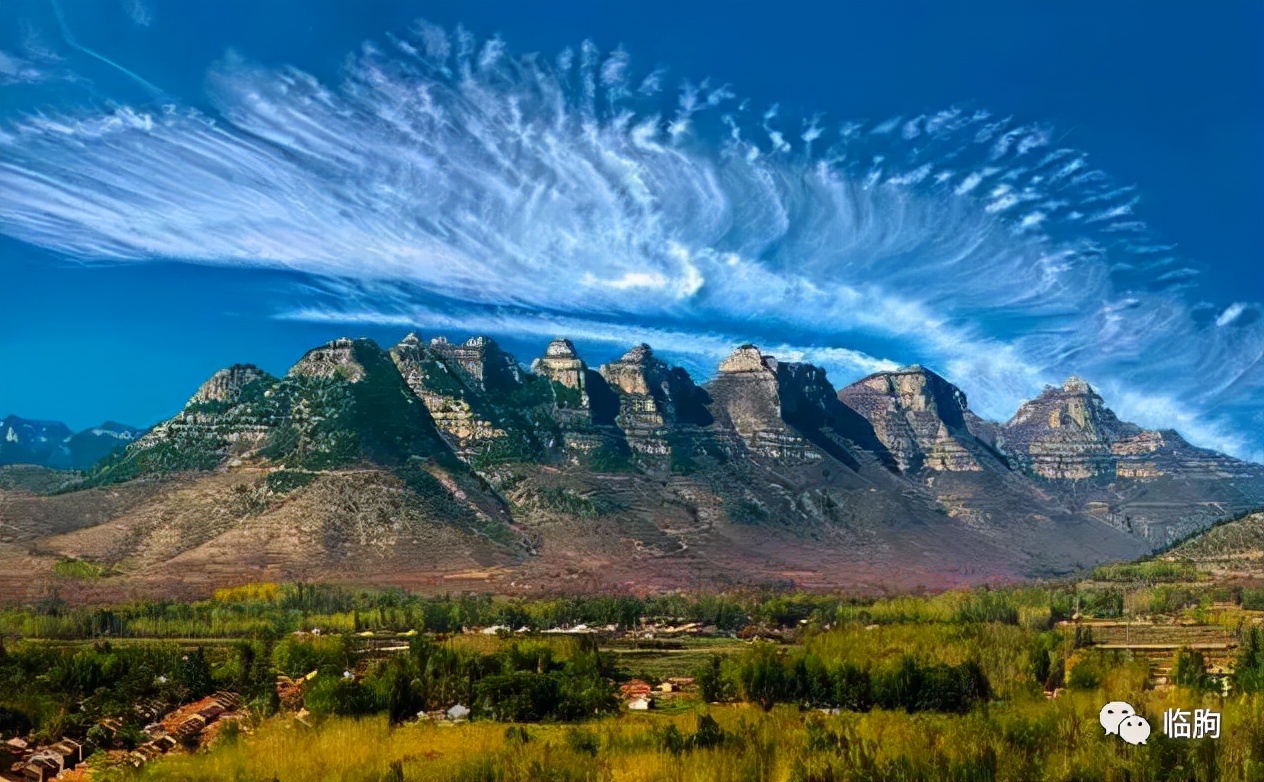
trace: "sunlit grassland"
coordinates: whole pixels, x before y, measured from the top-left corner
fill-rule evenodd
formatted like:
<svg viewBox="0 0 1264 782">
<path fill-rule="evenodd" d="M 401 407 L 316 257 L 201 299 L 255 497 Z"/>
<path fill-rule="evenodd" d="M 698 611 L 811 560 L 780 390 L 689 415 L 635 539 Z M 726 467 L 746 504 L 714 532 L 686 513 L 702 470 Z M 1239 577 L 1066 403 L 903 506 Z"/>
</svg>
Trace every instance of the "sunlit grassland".
<svg viewBox="0 0 1264 782">
<path fill-rule="evenodd" d="M 779 782 L 993 780 L 1008 782 L 1138 782 L 1172 780 L 1245 782 L 1264 779 L 1264 695 L 1226 696 L 1182 688 L 1151 689 L 1148 663 L 1128 652 L 1078 648 L 1064 635 L 1004 622 L 957 622 L 968 596 L 931 598 L 926 606 L 875 604 L 878 616 L 902 615 L 904 622 L 873 623 L 874 615 L 831 622 L 829 628 L 808 626 L 787 652 L 811 652 L 824 659 L 882 671 L 908 655 L 925 662 L 955 665 L 970 660 L 980 663 L 993 689 L 993 698 L 959 714 L 881 709 L 831 714 L 782 702 L 767 713 L 748 703 L 706 704 L 693 694 L 669 703 L 657 713 L 622 713 L 572 724 L 549 723 L 514 726 L 488 720 L 446 726 L 420 722 L 390 728 L 383 717 L 328 718 L 308 727 L 283 714 L 260 721 L 254 731 L 197 755 L 164 758 L 139 772 L 120 772 L 118 779 L 189 780 L 392 782 L 403 780 L 594 780 L 655 782 L 775 780 Z M 1152 722 L 1153 732 L 1146 746 L 1132 746 L 1105 734 L 1097 719 L 1102 703 L 1125 699 Z M 1160 734 L 1164 710 L 1212 708 L 1223 715 L 1220 739 L 1176 740 Z M 1072 677 L 1054 699 L 1031 673 L 1038 654 L 1061 655 Z M 641 650 L 665 660 L 715 651 L 738 656 L 751 643 L 717 639 L 676 650 Z M 446 646 L 495 655 L 520 639 L 490 635 L 465 635 L 446 640 Z M 690 748 L 689 737 L 698 732 L 702 714 L 714 718 L 724 733 L 719 745 Z M 530 638 L 566 657 L 586 641 L 565 635 Z M 1054 640 L 1051 646 L 1034 643 L 1039 636 Z"/>
<path fill-rule="evenodd" d="M 1224 704 L 1180 692 L 1135 692 L 1126 696 L 1153 720 L 1167 707 L 1213 705 L 1225 714 L 1220 740 L 1169 740 L 1155 732 L 1147 745 L 1134 747 L 1103 733 L 1096 716 L 1103 700 L 1121 696 L 1115 688 L 1071 693 L 1055 700 L 1031 699 L 997 703 L 962 716 L 878 710 L 829 716 L 780 705 L 768 714 L 750 706 L 701 706 L 679 714 L 625 714 L 579 725 L 527 725 L 525 743 L 506 732 L 503 723 L 477 722 L 447 727 L 421 723 L 390 729 L 384 718 L 332 718 L 310 729 L 282 716 L 267 720 L 252 733 L 198 755 L 167 758 L 138 772 L 118 773 L 117 779 L 188 780 L 379 782 L 385 780 L 609 780 L 613 781 L 704 780 L 1037 780 L 1122 782 L 1126 780 L 1256 780 L 1263 774 L 1264 702 L 1259 696 Z M 716 748 L 674 751 L 662 741 L 668 724 L 688 737 L 703 710 L 715 718 L 727 736 Z"/>
<path fill-rule="evenodd" d="M 176 687 L 239 691 L 250 708 L 246 732 L 228 731 L 209 749 L 190 754 L 177 750 L 138 769 L 109 769 L 106 779 L 395 782 L 406 780 L 774 780 L 792 782 L 935 780 L 1138 782 L 1149 780 L 1264 782 L 1264 651 L 1245 589 L 1223 600 L 1218 586 L 1165 583 L 1130 585 L 1062 585 L 970 590 L 862 601 L 840 596 L 788 594 L 532 601 L 462 597 L 423 599 L 396 593 L 345 594 L 308 586 L 251 585 L 196 604 L 140 604 L 90 611 L 10 609 L 0 614 L 0 634 L 43 629 L 7 642 L 8 663 L 0 655 L 0 705 L 49 740 L 149 697 L 158 670 Z M 1184 643 L 1216 636 L 1227 648 L 1210 669 L 1200 655 L 1171 688 L 1156 688 L 1155 664 L 1144 649 L 1115 648 L 1118 637 Z M 636 676 L 655 684 L 673 676 L 695 676 L 696 691 L 658 698 L 651 713 L 630 712 L 616 704 L 619 685 Z M 1131 702 L 1154 728 L 1148 744 L 1135 747 L 1103 732 L 1097 711 L 1111 699 Z M 1220 739 L 1176 740 L 1161 735 L 1163 711 L 1209 707 L 1223 714 Z M 318 672 L 304 697 L 305 719 L 277 708 L 275 678 Z M 472 707 L 470 723 L 437 725 L 416 715 L 443 711 L 456 702 Z M 671 629 L 685 622 L 716 629 L 697 637 Z M 580 624 L 613 629 L 596 634 L 555 630 Z M 217 627 L 226 631 L 216 644 L 207 634 Z M 263 629 L 233 638 L 253 622 Z M 1158 568 L 1150 576 L 1184 575 Z"/>
</svg>

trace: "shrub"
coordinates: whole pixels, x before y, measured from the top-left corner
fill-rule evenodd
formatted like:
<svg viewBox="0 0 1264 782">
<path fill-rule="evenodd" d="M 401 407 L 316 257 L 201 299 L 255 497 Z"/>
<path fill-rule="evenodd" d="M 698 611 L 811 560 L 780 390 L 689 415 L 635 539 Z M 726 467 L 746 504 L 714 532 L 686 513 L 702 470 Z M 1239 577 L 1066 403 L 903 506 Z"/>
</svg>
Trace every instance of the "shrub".
<svg viewBox="0 0 1264 782">
<path fill-rule="evenodd" d="M 1214 682 L 1208 674 L 1205 659 L 1201 652 L 1187 648 L 1182 648 L 1177 651 L 1172 673 L 1172 679 L 1175 684 L 1199 691 L 1211 689 Z"/>
<path fill-rule="evenodd" d="M 834 695 L 833 702 L 838 708 L 854 711 L 867 711 L 873 706 L 873 690 L 871 678 L 869 673 L 853 665 L 843 664 L 834 673 Z"/>
<path fill-rule="evenodd" d="M 567 732 L 567 744 L 570 749 L 578 754 L 584 754 L 595 757 L 598 753 L 600 746 L 599 736 L 591 731 L 578 728 L 573 728 Z"/>
<path fill-rule="evenodd" d="M 554 713 L 559 701 L 557 678 L 544 674 L 539 674 L 532 671 L 515 671 L 510 673 L 487 676 L 480 681 L 476 688 L 476 702 L 479 711 L 499 721 L 522 722 L 539 721 Z"/>
<path fill-rule="evenodd" d="M 685 738 L 677 726 L 672 723 L 655 727 L 654 736 L 655 745 L 661 750 L 677 755 L 683 752 L 685 748 Z"/>
<path fill-rule="evenodd" d="M 1244 636 L 1235 663 L 1231 682 L 1235 692 L 1254 693 L 1264 691 L 1264 640 L 1258 627 L 1251 627 Z"/>
<path fill-rule="evenodd" d="M 975 622 L 998 622 L 1006 624 L 1017 625 L 1019 620 L 1019 612 L 1009 595 L 1004 593 L 983 589 L 970 594 L 955 615 L 956 621 L 964 623 Z"/>
<path fill-rule="evenodd" d="M 739 663 L 737 677 L 744 699 L 756 704 L 765 711 L 769 711 L 777 701 L 786 701 L 793 692 L 783 664 L 782 652 L 770 643 L 756 643 L 751 650 Z"/>
<path fill-rule="evenodd" d="M 723 673 L 723 658 L 718 655 L 711 655 L 706 663 L 696 672 L 695 680 L 704 701 L 709 703 L 728 702 L 734 699 L 736 694 L 732 683 Z"/>
<path fill-rule="evenodd" d="M 1101 685 L 1101 678 L 1099 667 L 1094 659 L 1087 657 L 1083 657 L 1075 662 L 1072 666 L 1067 681 L 1068 686 L 1073 689 L 1088 690 L 1095 689 Z"/>
<path fill-rule="evenodd" d="M 523 726 L 517 725 L 511 725 L 505 729 L 505 742 L 512 745 L 522 745 L 531 742 L 531 736 L 527 729 Z"/>
<path fill-rule="evenodd" d="M 728 736 L 715 719 L 708 714 L 700 714 L 698 718 L 696 732 L 690 736 L 688 744 L 690 749 L 710 749 L 722 746 L 728 741 Z"/>
<path fill-rule="evenodd" d="M 311 682 L 304 696 L 304 705 L 314 716 L 323 717 L 331 715 L 350 716 L 372 713 L 375 704 L 368 690 L 350 679 L 340 676 L 326 675 L 319 676 Z"/>
</svg>

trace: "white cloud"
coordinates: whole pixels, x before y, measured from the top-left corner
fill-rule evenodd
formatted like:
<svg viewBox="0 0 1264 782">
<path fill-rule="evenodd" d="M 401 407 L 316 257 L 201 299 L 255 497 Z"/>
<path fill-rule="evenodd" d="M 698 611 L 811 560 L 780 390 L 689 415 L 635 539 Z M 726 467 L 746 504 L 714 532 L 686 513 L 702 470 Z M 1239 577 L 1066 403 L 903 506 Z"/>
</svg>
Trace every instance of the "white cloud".
<svg viewBox="0 0 1264 782">
<path fill-rule="evenodd" d="M 1233 322 L 1246 311 L 1248 304 L 1241 302 L 1235 302 L 1227 307 L 1216 319 L 1216 325 L 1222 327 L 1229 325 Z"/>
<path fill-rule="evenodd" d="M 35 115 L 0 127 L 0 233 L 76 257 L 124 262 L 166 260 L 295 270 L 355 292 L 362 313 L 411 319 L 419 302 L 442 295 L 475 323 L 497 308 L 513 308 L 512 326 L 557 333 L 566 322 L 592 333 L 617 322 L 619 337 L 662 330 L 681 351 L 691 339 L 726 351 L 732 340 L 752 339 L 833 362 L 839 372 L 861 372 L 888 359 L 848 356 L 855 344 L 882 344 L 884 352 L 940 368 L 988 415 L 1002 418 L 1042 384 L 1076 373 L 1103 379 L 1132 394 L 1170 399 L 1193 430 L 1214 438 L 1260 406 L 1264 384 L 1264 325 L 1244 321 L 1247 301 L 1224 309 L 1214 330 L 1194 316 L 1183 289 L 1196 283 L 1185 260 L 1150 251 L 1162 246 L 1131 220 L 1137 194 L 1086 168 L 1083 153 L 1059 149 L 1034 162 L 1048 131 L 951 110 L 912 122 L 842 123 L 834 134 L 814 117 L 800 138 L 822 148 L 791 149 L 776 112 L 726 112 L 733 91 L 703 83 L 636 107 L 627 85 L 662 81 L 655 73 L 639 80 L 625 54 L 602 55 L 589 43 L 550 66 L 513 55 L 501 41 L 482 42 L 423 24 L 392 48 L 367 47 L 347 66 L 345 83 L 329 86 L 295 69 L 271 69 L 228 56 L 207 78 L 215 116 L 179 107 Z M 1126 309 L 1103 306 L 1122 297 L 1111 277 L 1124 270 L 1143 281 Z M 936 171 L 948 165 L 964 174 L 953 188 Z M 310 307 L 296 317 L 347 317 Z M 1257 451 L 1264 435 L 1255 435 L 1239 452 Z M 1209 391 L 1207 376 L 1226 377 Z"/>
</svg>

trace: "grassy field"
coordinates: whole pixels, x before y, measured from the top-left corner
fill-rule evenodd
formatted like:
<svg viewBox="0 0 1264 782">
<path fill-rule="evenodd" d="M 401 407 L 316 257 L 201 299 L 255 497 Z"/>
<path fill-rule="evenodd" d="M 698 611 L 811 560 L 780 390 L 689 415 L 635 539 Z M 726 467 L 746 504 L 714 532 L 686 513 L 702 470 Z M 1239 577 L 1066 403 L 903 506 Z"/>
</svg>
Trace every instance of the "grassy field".
<svg viewBox="0 0 1264 782">
<path fill-rule="evenodd" d="M 385 718 L 331 719 L 311 729 L 282 716 L 262 722 L 252 733 L 224 742 L 207 753 L 166 759 L 121 779 L 194 780 L 383 782 L 389 780 L 607 780 L 624 782 L 758 780 L 1003 780 L 1114 781 L 1133 780 L 1256 780 L 1264 773 L 1260 755 L 1264 738 L 1264 702 L 1258 697 L 1225 705 L 1221 740 L 1177 741 L 1154 735 L 1146 746 L 1131 746 L 1103 733 L 1096 716 L 1104 698 L 1120 696 L 1118 689 L 1077 692 L 1054 701 L 1024 700 L 1001 703 L 964 715 L 916 714 L 885 710 L 827 715 L 781 705 L 767 713 L 747 705 L 702 706 L 667 714 L 623 714 L 578 725 L 521 725 L 521 732 L 499 723 L 477 722 L 453 726 L 419 724 L 390 728 Z M 1190 708 L 1203 702 L 1176 692 L 1163 695 L 1133 690 L 1127 697 L 1145 713 L 1158 714 L 1175 704 Z M 721 732 L 714 746 L 689 746 L 703 714 L 713 717 Z"/>
<path fill-rule="evenodd" d="M 1192 592 L 1140 594 L 1106 585 L 982 589 L 861 601 L 838 596 L 773 594 L 550 602 L 413 598 L 396 593 L 344 595 L 306 588 L 261 585 L 221 594 L 203 604 L 140 604 L 89 613 L 12 608 L 0 617 L 0 736 L 27 735 L 45 743 L 63 735 L 89 736 L 102 750 L 144 740 L 135 724 L 113 738 L 91 732 L 102 717 L 130 720 L 132 704 L 149 698 L 184 704 L 216 689 L 240 692 L 247 707 L 244 721 L 197 752 L 176 750 L 137 769 L 117 766 L 118 753 L 93 754 L 94 779 L 277 782 L 661 780 L 766 780 L 780 782 L 927 780 L 1140 782 L 1144 780 L 1264 781 L 1264 645 L 1260 612 L 1242 606 L 1254 594 L 1194 581 L 1146 586 Z M 1136 747 L 1103 733 L 1097 711 L 1109 700 L 1127 700 L 1153 725 L 1149 743 Z M 1161 734 L 1164 710 L 1210 708 L 1223 715 L 1220 739 L 1175 739 Z M 629 712 L 617 693 L 634 677 L 654 684 L 679 675 L 696 679 L 686 693 L 656 696 L 653 711 Z M 300 676 L 318 671 L 299 704 L 277 701 L 276 676 Z M 417 718 L 458 702 L 472 707 L 471 721 L 454 724 Z M 580 623 L 620 629 L 594 634 L 549 632 L 552 625 Z M 716 628 L 703 636 L 668 631 L 687 620 Z M 477 621 L 526 631 L 458 632 Z M 1148 575 L 1184 578 L 1185 572 L 1163 570 Z M 1171 603 L 1180 607 L 1157 615 L 1150 608 Z"/>
</svg>

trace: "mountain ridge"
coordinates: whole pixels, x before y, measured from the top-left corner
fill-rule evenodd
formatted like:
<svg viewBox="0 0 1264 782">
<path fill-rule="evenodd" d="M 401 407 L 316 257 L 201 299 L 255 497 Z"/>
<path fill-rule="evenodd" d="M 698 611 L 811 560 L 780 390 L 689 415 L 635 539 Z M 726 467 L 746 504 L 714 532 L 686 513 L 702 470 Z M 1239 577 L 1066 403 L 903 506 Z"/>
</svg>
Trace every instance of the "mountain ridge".
<svg viewBox="0 0 1264 782">
<path fill-rule="evenodd" d="M 0 420 L 0 465 L 15 464 L 28 464 L 59 469 L 87 469 L 115 451 L 124 448 L 147 430 L 108 420 L 98 425 L 76 432 L 60 421 L 28 419 L 15 415 L 9 415 Z"/>
<path fill-rule="evenodd" d="M 338 339 L 308 351 L 279 379 L 247 364 L 214 372 L 179 412 L 94 469 L 78 489 L 51 496 L 7 494 L 32 519 L 57 517 L 53 538 L 28 523 L 20 537 L 41 554 L 99 559 L 139 578 L 173 578 L 172 564 L 208 551 L 197 566 L 230 582 L 245 577 L 231 563 L 248 529 L 278 524 L 295 548 L 272 551 L 272 566 L 344 579 L 415 583 L 418 567 L 395 555 L 424 528 L 445 537 L 450 553 L 423 567 L 436 573 L 470 562 L 497 563 L 491 579 L 550 588 L 673 587 L 703 581 L 842 586 L 884 582 L 943 584 L 1056 575 L 1098 562 L 1147 554 L 1227 517 L 1264 507 L 1264 468 L 1191 446 L 1170 431 L 1149 431 L 1119 420 L 1090 386 L 1077 378 L 1046 390 L 1006 423 L 987 422 L 970 411 L 966 394 L 931 370 L 916 366 L 871 375 L 837 390 L 818 366 L 778 360 L 750 344 L 738 346 L 702 385 L 642 344 L 594 370 L 566 339 L 555 339 L 528 367 L 484 336 L 456 344 L 410 334 L 388 350 L 367 339 Z M 223 523 L 210 533 L 167 495 L 200 486 L 213 498 L 197 501 Z M 81 507 L 85 497 L 106 489 L 138 503 L 114 509 L 110 523 Z M 186 540 L 157 550 L 145 541 Z M 225 494 L 231 476 L 241 476 L 240 488 Z M 301 521 L 286 508 L 307 507 Z"/>
</svg>

